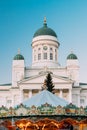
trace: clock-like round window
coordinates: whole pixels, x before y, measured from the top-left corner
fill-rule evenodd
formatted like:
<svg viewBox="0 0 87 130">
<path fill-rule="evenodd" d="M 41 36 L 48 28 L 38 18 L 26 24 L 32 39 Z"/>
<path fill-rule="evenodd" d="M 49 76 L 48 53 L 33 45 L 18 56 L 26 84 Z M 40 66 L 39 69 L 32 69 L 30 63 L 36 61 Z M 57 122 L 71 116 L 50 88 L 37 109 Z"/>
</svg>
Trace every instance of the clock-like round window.
<svg viewBox="0 0 87 130">
<path fill-rule="evenodd" d="M 46 50 L 47 50 L 47 46 L 44 46 L 43 49 Z"/>
</svg>

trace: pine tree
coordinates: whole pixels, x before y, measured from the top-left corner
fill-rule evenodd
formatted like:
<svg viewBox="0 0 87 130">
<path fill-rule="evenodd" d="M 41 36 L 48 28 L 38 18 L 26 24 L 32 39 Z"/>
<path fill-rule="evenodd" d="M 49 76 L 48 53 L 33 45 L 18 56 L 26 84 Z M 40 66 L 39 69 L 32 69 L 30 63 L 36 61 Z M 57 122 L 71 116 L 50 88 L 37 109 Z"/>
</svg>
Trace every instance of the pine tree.
<svg viewBox="0 0 87 130">
<path fill-rule="evenodd" d="M 52 78 L 50 73 L 47 74 L 47 75 L 44 83 L 46 87 L 45 88 L 49 91 L 53 93 L 54 93 L 54 85 L 52 81 Z"/>
</svg>

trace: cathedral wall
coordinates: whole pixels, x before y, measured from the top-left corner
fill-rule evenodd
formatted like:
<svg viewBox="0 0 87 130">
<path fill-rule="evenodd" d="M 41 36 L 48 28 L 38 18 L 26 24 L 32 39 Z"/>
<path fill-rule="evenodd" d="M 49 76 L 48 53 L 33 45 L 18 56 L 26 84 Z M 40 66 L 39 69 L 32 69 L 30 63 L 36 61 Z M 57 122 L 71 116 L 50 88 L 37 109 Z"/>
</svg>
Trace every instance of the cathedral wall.
<svg viewBox="0 0 87 130">
<path fill-rule="evenodd" d="M 65 68 L 59 67 L 55 68 L 57 67 L 53 68 L 44 67 L 42 68 L 27 68 L 25 71 L 25 77 L 29 77 L 37 75 L 42 72 L 46 72 L 47 71 L 51 72 L 56 75 L 57 75 L 57 76 L 68 77 L 67 72 L 66 66 Z"/>
<path fill-rule="evenodd" d="M 87 89 L 82 88 L 80 92 L 80 102 L 81 106 L 86 107 L 87 105 Z"/>
<path fill-rule="evenodd" d="M 24 78 L 24 60 L 13 60 L 12 69 L 12 86 L 17 86 L 17 82 Z"/>
<path fill-rule="evenodd" d="M 58 46 L 59 44 L 56 37 L 50 36 L 46 36 L 47 35 L 43 36 L 40 36 L 33 38 L 32 45 L 32 58 L 33 56 L 32 63 L 32 67 L 36 67 L 49 66 L 56 66 L 54 67 L 58 66 Z"/>
</svg>

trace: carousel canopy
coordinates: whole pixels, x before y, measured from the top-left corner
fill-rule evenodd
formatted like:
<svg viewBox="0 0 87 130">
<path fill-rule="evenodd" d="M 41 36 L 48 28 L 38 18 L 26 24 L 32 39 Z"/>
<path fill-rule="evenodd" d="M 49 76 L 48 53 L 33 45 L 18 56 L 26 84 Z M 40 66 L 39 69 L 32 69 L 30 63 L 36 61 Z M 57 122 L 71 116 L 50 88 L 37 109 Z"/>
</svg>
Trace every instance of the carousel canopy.
<svg viewBox="0 0 87 130">
<path fill-rule="evenodd" d="M 42 106 L 40 105 L 46 104 L 46 103 L 56 107 L 56 106 L 60 105 L 61 106 L 65 106 L 70 103 L 67 102 L 67 101 L 59 97 L 54 94 L 53 94 L 50 92 L 46 90 L 44 90 L 35 95 L 23 102 L 23 104 L 29 107 L 33 106 L 33 105 L 37 107 Z"/>
</svg>

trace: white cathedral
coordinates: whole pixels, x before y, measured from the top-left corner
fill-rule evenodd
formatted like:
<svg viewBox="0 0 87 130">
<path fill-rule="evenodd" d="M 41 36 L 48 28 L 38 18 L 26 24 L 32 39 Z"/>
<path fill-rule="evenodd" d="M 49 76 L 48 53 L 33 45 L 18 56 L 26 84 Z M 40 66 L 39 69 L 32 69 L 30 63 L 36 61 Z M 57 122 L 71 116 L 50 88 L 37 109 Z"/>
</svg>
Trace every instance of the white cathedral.
<svg viewBox="0 0 87 130">
<path fill-rule="evenodd" d="M 5 84 L 1 84 L 0 87 L 0 108 L 3 104 L 3 106 L 9 107 L 8 108 L 12 106 L 13 107 L 21 103 L 27 99 L 30 98 L 37 93 L 40 92 L 46 78 L 47 73 L 51 72 L 52 80 L 54 84 L 55 88 L 55 94 L 60 97 L 64 99 L 70 103 L 72 103 L 79 107 L 81 106 L 85 107 L 87 104 L 87 84 L 85 83 L 80 83 L 79 78 L 79 64 L 77 56 L 73 53 L 69 54 L 66 58 L 66 66 L 64 67 L 61 66 L 58 61 L 58 51 L 60 44 L 57 38 L 57 35 L 54 30 L 53 30 L 47 26 L 46 17 L 44 20 L 43 26 L 34 33 L 31 46 L 32 46 L 32 65 L 28 67 L 25 66 L 25 61 L 23 56 L 19 53 L 13 58 L 12 65 L 12 83 Z"/>
</svg>

